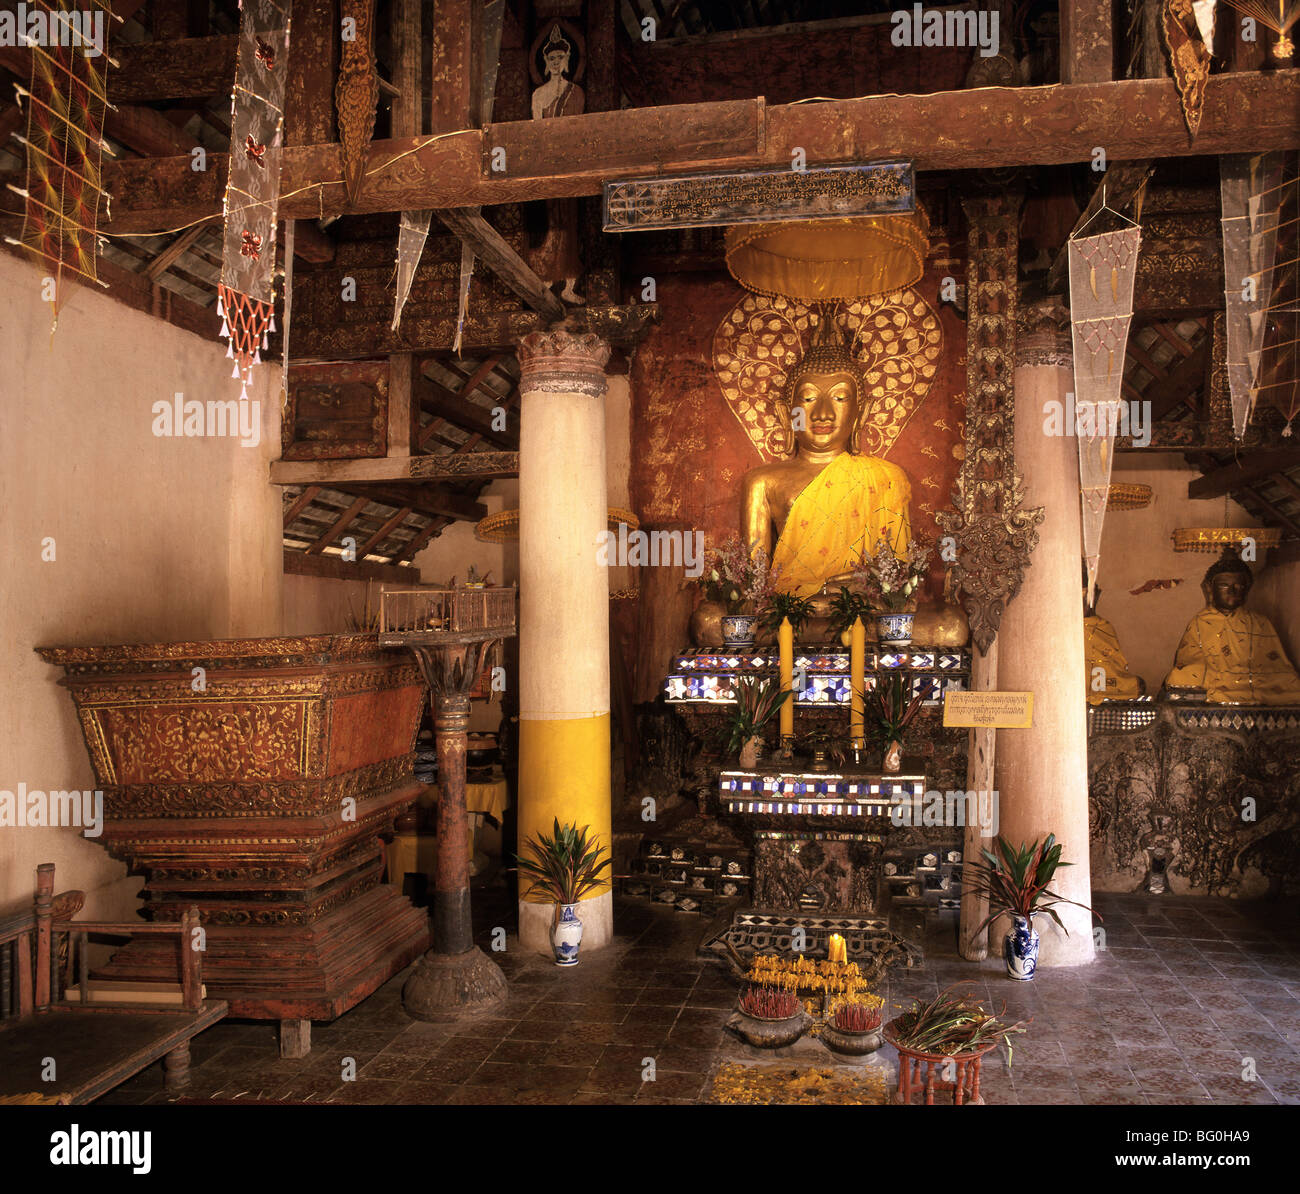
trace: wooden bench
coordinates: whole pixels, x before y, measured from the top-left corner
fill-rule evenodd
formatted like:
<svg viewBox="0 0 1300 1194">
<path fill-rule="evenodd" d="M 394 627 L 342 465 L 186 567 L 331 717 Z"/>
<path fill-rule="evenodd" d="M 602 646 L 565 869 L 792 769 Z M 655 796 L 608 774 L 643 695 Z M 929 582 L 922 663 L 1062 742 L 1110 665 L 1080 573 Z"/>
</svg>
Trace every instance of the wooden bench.
<svg viewBox="0 0 1300 1194">
<path fill-rule="evenodd" d="M 39 865 L 34 910 L 0 921 L 0 1102 L 89 1103 L 159 1059 L 164 1059 L 167 1091 L 178 1092 L 189 1084 L 189 1040 L 226 1015 L 227 1003 L 202 999 L 201 951 L 191 947 L 199 916 L 196 908 L 188 909 L 179 923 L 76 922 L 72 919 L 85 900 L 80 891 L 54 895 L 54 864 Z M 134 985 L 91 982 L 88 951 L 90 938 L 136 936 L 170 934 L 178 938 L 179 990 L 175 993 L 133 989 Z"/>
</svg>

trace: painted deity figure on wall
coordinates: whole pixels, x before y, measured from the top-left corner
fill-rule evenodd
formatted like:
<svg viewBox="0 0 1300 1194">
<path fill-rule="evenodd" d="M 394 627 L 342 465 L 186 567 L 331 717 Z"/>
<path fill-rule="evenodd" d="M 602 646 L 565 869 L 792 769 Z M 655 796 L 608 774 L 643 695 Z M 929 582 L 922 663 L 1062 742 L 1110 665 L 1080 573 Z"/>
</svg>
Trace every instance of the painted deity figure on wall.
<svg viewBox="0 0 1300 1194">
<path fill-rule="evenodd" d="M 559 298 L 571 304 L 580 305 L 586 300 L 574 290 L 582 271 L 578 232 L 579 222 L 577 201 L 573 199 L 552 199 L 545 201 L 547 227 L 544 240 L 529 252 L 530 263 L 541 278 L 549 283 L 563 283 Z M 552 27 L 542 50 L 545 79 L 531 94 L 531 113 L 534 120 L 579 115 L 585 111 L 585 92 L 574 80 L 573 47 L 565 38 L 557 21 Z"/>
<path fill-rule="evenodd" d="M 757 466 L 745 474 L 742 491 L 742 534 L 751 553 L 762 548 L 778 572 L 777 589 L 803 596 L 817 594 L 827 582 L 845 580 L 863 555 L 873 553 L 882 538 L 899 554 L 906 550 L 911 540 L 910 516 L 911 486 L 905 471 L 884 459 L 859 453 L 859 430 L 868 414 L 862 367 L 843 343 L 829 314 L 818 323 L 812 345 L 789 375 L 781 397 L 789 412 L 795 448 L 790 458 Z"/>
<path fill-rule="evenodd" d="M 1268 618 L 1243 608 L 1254 578 L 1249 567 L 1232 548 L 1226 548 L 1221 558 L 1207 570 L 1201 587 L 1207 604 L 1189 623 L 1178 646 L 1174 665 L 1165 682 L 1167 688 L 1204 688 L 1209 702 L 1256 705 L 1300 705 L 1300 680 Z"/>
</svg>

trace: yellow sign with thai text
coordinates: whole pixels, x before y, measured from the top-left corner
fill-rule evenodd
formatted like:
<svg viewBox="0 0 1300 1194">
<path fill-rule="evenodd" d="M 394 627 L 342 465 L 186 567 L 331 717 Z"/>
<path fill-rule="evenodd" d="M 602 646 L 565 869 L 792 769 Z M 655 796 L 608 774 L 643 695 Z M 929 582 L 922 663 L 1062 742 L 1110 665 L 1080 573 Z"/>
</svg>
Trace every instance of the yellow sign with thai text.
<svg viewBox="0 0 1300 1194">
<path fill-rule="evenodd" d="M 949 691 L 945 696 L 943 724 L 947 727 L 998 728 L 1028 728 L 1032 726 L 1033 692 L 963 691 Z"/>
</svg>

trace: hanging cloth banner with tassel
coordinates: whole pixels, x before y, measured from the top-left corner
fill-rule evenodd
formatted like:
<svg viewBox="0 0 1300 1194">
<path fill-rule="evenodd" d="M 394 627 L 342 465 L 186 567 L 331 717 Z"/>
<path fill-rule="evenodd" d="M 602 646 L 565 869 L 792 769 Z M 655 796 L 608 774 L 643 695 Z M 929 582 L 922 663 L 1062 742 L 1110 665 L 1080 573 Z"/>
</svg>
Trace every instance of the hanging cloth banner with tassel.
<svg viewBox="0 0 1300 1194">
<path fill-rule="evenodd" d="M 464 329 L 468 311 L 468 302 L 475 261 L 474 251 L 466 243 L 462 243 L 458 293 L 458 307 L 456 328 L 452 350 L 455 355 L 460 356 Z"/>
<path fill-rule="evenodd" d="M 1121 393 L 1128 333 L 1133 311 L 1133 292 L 1142 230 L 1134 225 L 1120 231 L 1070 239 L 1068 247 L 1077 440 L 1078 446 L 1084 553 L 1088 571 L 1088 601 L 1092 603 L 1113 460 L 1115 436 L 1127 425 Z"/>
<path fill-rule="evenodd" d="M 1259 369 L 1273 285 L 1281 180 L 1279 162 L 1270 155 L 1224 155 L 1220 160 L 1223 243 L 1225 279 L 1226 370 L 1228 377 L 1235 438 L 1243 438 L 1258 394 Z"/>
<path fill-rule="evenodd" d="M 394 312 L 391 328 L 394 332 L 398 330 L 402 315 L 427 238 L 432 210 L 402 211 L 400 219 L 396 264 L 396 294 Z"/>
<path fill-rule="evenodd" d="M 242 381 L 241 398 L 246 398 L 252 365 L 260 363 L 260 349 L 265 348 L 267 333 L 274 330 L 275 237 L 279 197 L 284 97 L 290 34 L 289 0 L 242 0 L 236 78 L 232 98 L 231 143 L 228 179 L 224 202 L 223 268 L 218 293 L 218 312 L 222 318 L 221 335 L 229 341 L 228 356 L 235 358 L 234 376 Z"/>
</svg>

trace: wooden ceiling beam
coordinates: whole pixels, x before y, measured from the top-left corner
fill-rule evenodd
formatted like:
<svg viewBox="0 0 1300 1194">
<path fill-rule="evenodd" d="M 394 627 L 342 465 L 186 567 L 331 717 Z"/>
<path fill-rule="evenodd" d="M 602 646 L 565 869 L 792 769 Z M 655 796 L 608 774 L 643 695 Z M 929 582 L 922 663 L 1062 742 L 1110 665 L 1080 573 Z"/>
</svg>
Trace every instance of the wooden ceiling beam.
<svg viewBox="0 0 1300 1194">
<path fill-rule="evenodd" d="M 321 487 L 336 487 L 340 483 L 359 482 L 485 480 L 518 476 L 518 453 L 506 451 L 466 451 L 433 456 L 363 458 L 329 461 L 272 461 L 269 466 L 269 481 L 278 485 L 315 485 Z"/>
<path fill-rule="evenodd" d="M 443 387 L 435 380 L 421 374 L 417 381 L 416 391 L 421 407 L 471 434 L 475 434 L 501 447 L 517 449 L 519 445 L 518 420 L 507 413 L 507 423 L 504 431 L 494 428 L 494 417 L 491 411 Z"/>
<path fill-rule="evenodd" d="M 354 501 L 338 518 L 325 533 L 318 537 L 306 550 L 308 554 L 318 554 L 327 546 L 332 544 L 335 540 L 356 518 L 371 501 L 369 497 L 363 496 Z"/>
<path fill-rule="evenodd" d="M 1166 376 L 1168 369 L 1160 365 L 1131 336 L 1127 346 L 1127 353 L 1143 368 L 1151 375 L 1153 381 L 1158 382 Z"/>
<path fill-rule="evenodd" d="M 1110 142 L 1097 142 L 1107 146 L 1107 159 L 1110 165 L 1100 179 L 1088 204 L 1080 215 L 1070 235 L 1060 249 L 1048 274 L 1046 286 L 1048 293 L 1068 292 L 1068 247 L 1070 238 L 1081 233 L 1104 205 L 1119 212 L 1131 204 L 1138 190 L 1152 172 L 1151 156 L 1171 156 L 1175 140 L 1171 136 L 1169 145 L 1163 148 L 1154 147 L 1142 155 L 1110 151 Z M 1170 84 L 1168 80 L 1143 80 L 1148 85 Z M 1093 84 L 1094 88 L 1110 88 L 1121 84 Z M 1225 119 L 1231 121 L 1232 113 L 1224 113 Z M 1116 160 L 1139 157 L 1144 160 Z M 1099 225 L 1097 231 L 1109 230 Z"/>
<path fill-rule="evenodd" d="M 418 484 L 355 482 L 342 482 L 334 486 L 344 492 L 364 495 L 363 500 L 373 501 L 394 507 L 406 507 L 418 514 L 430 517 L 474 522 L 487 515 L 486 507 L 469 497 L 429 484 Z"/>
<path fill-rule="evenodd" d="M 1294 518 L 1281 510 L 1275 505 L 1260 494 L 1257 488 L 1250 486 L 1246 486 L 1244 492 L 1248 499 L 1259 504 L 1274 521 L 1294 533 L 1300 535 L 1300 526 Z"/>
<path fill-rule="evenodd" d="M 1156 320 L 1147 324 L 1159 335 L 1182 357 L 1190 356 L 1195 350 L 1194 346 L 1177 335 L 1168 322 Z M 1203 328 L 1204 320 L 1195 321 Z"/>
<path fill-rule="evenodd" d="M 1294 148 L 1294 97 L 1300 87 L 1300 69 L 1214 75 L 1207 82 L 1199 136 L 1189 144 L 1175 87 L 1170 79 L 1131 79 L 1106 83 L 1015 88 L 990 87 L 925 95 L 882 96 L 768 107 L 761 99 L 642 108 L 490 125 L 438 140 L 403 138 L 371 144 L 367 177 L 352 211 L 439 210 L 599 193 L 608 179 L 671 175 L 695 168 L 788 168 L 795 147 L 811 150 L 810 167 L 893 157 L 909 158 L 920 171 L 1077 163 L 1091 160 L 1095 145 L 1105 145 L 1113 161 Z M 114 195 L 112 233 L 171 227 L 219 212 L 227 174 L 224 155 L 210 155 L 208 172 L 196 176 L 186 158 L 110 164 L 104 182 Z M 337 145 L 287 146 L 283 156 L 281 215 L 285 218 L 342 214 L 347 206 Z M 492 154 L 505 148 L 507 171 L 491 171 Z M 1113 168 L 1106 200 L 1115 206 Z"/>
<path fill-rule="evenodd" d="M 411 507 L 401 507 L 371 535 L 369 539 L 358 549 L 357 558 L 362 560 L 391 534 L 413 512 Z"/>
<path fill-rule="evenodd" d="M 1210 356 L 1210 341 L 1206 336 L 1190 355 L 1179 360 L 1169 372 L 1149 386 L 1143 395 L 1143 400 L 1151 404 L 1151 420 L 1153 424 L 1167 416 L 1180 402 L 1185 402 L 1194 413 L 1200 408 L 1195 397 L 1203 392 L 1206 383 Z"/>
<path fill-rule="evenodd" d="M 121 65 L 111 74 L 110 89 L 113 102 L 153 102 L 163 100 L 229 95 L 235 78 L 238 37 L 234 34 L 173 41 L 115 45 L 113 55 Z"/>
<path fill-rule="evenodd" d="M 157 281 L 213 224 L 205 223 L 191 226 L 173 240 L 148 263 L 143 274 L 152 281 Z"/>
<path fill-rule="evenodd" d="M 555 322 L 563 321 L 566 308 L 559 299 L 522 258 L 479 213 L 467 210 L 438 211 L 439 219 L 492 270 L 507 287 L 530 307 Z"/>
<path fill-rule="evenodd" d="M 1293 467 L 1300 465 L 1300 448 L 1281 448 L 1255 452 L 1229 465 L 1221 466 L 1188 484 L 1188 499 L 1201 500 L 1222 496 L 1246 487 L 1252 482 Z"/>
<path fill-rule="evenodd" d="M 288 528 L 303 510 L 314 501 L 321 491 L 321 486 L 307 486 L 303 491 L 284 512 L 283 519 L 284 528 Z"/>
<path fill-rule="evenodd" d="M 406 544 L 394 559 L 394 564 L 410 560 L 437 534 L 449 524 L 442 520 L 433 520 Z"/>
<path fill-rule="evenodd" d="M 309 555 L 304 552 L 285 549 L 283 556 L 283 572 L 288 575 L 302 575 L 334 579 L 358 581 L 370 580 L 405 585 L 419 584 L 421 579 L 419 570 L 413 567 L 377 564 L 366 561 L 362 558 L 351 564 L 336 556 Z"/>
</svg>

